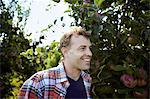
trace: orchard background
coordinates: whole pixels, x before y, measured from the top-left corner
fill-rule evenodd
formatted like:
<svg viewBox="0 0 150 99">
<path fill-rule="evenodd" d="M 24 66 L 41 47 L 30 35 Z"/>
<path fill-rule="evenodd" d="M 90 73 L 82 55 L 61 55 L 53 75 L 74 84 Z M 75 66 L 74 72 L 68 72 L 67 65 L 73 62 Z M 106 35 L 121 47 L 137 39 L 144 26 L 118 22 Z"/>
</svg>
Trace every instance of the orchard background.
<svg viewBox="0 0 150 99">
<path fill-rule="evenodd" d="M 150 80 L 149 75 L 150 67 L 149 69 L 150 32 L 150 0 L 63 0 L 69 4 L 69 9 L 63 13 L 70 13 L 68 14 L 76 20 L 69 25 L 82 26 L 91 33 L 91 37 L 93 57 L 92 59 L 91 68 L 88 72 L 90 73 L 93 79 L 92 86 L 92 94 L 93 98 L 134 98 L 148 98 L 150 93 L 149 86 L 150 88 L 149 82 Z M 33 74 L 38 71 L 50 68 L 58 65 L 61 58 L 61 55 L 58 49 L 59 43 L 55 41 L 49 45 L 44 47 L 40 47 L 38 46 L 44 38 L 44 36 L 40 36 L 39 40 L 30 45 L 31 40 L 24 38 L 24 28 L 30 12 L 30 8 L 25 11 L 20 5 L 17 0 L 12 0 L 7 6 L 4 1 L 0 0 L 0 98 L 16 98 L 19 89 L 25 80 L 29 78 Z M 60 0 L 53 0 L 55 2 L 59 4 Z M 18 19 L 14 23 L 14 17 Z M 63 15 L 60 19 L 63 20 Z M 55 20 L 54 26 L 56 22 Z"/>
</svg>

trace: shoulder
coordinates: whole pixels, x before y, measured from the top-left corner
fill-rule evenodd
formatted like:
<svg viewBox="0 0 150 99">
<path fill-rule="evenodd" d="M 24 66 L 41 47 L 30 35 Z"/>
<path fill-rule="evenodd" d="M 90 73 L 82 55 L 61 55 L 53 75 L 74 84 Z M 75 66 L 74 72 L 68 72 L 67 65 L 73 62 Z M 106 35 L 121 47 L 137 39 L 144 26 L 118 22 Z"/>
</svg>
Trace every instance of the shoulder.
<svg viewBox="0 0 150 99">
<path fill-rule="evenodd" d="M 56 74 L 58 70 L 58 68 L 56 67 L 54 67 L 49 69 L 41 71 L 40 71 L 31 76 L 27 81 L 33 80 L 31 81 L 39 82 L 44 79 L 47 78 L 51 79 L 49 78 L 55 78 L 57 75 Z"/>
<path fill-rule="evenodd" d="M 63 67 L 61 64 L 56 67 L 51 68 L 46 70 L 40 71 L 31 76 L 26 82 L 28 82 L 33 81 L 37 83 L 43 80 L 57 79 L 60 74 L 61 74 Z"/>
<path fill-rule="evenodd" d="M 56 80 L 57 82 L 59 81 L 58 78 L 59 78 L 58 76 L 60 72 L 58 71 L 62 70 L 60 68 L 62 67 L 57 67 L 59 66 L 52 68 L 46 70 L 40 71 L 31 76 L 28 80 L 26 80 L 20 89 L 18 96 L 21 97 L 27 97 L 29 96 L 30 98 L 30 95 L 34 97 L 34 96 L 38 96 L 40 97 L 42 96 L 42 92 L 46 89 L 44 88 L 48 88 L 56 84 Z M 46 86 L 48 87 L 45 87 Z"/>
</svg>

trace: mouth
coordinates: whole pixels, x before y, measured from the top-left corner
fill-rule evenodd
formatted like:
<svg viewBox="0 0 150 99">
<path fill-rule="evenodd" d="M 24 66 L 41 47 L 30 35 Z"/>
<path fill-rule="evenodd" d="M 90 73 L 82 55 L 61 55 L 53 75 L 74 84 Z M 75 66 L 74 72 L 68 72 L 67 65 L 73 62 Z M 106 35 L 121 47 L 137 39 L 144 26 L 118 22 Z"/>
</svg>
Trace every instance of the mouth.
<svg viewBox="0 0 150 99">
<path fill-rule="evenodd" d="M 90 59 L 83 59 L 84 61 L 89 62 L 92 60 Z"/>
<path fill-rule="evenodd" d="M 82 59 L 86 64 L 90 64 L 91 60 L 90 58 L 86 58 Z"/>
<path fill-rule="evenodd" d="M 87 56 L 83 56 L 85 57 L 81 57 L 81 59 L 84 63 L 89 65 L 91 62 L 91 57 Z"/>
</svg>

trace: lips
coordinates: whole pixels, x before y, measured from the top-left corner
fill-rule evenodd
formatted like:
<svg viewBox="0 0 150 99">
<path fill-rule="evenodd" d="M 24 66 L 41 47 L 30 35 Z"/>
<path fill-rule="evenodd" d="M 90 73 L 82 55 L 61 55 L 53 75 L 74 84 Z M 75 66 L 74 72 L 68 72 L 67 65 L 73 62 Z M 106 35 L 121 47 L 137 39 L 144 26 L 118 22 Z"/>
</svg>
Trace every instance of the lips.
<svg viewBox="0 0 150 99">
<path fill-rule="evenodd" d="M 85 63 L 90 64 L 91 60 L 91 57 L 88 56 L 84 57 L 86 56 L 80 58 L 85 62 Z"/>
<path fill-rule="evenodd" d="M 90 62 L 92 60 L 90 59 L 82 59 L 86 62 Z"/>
<path fill-rule="evenodd" d="M 90 65 L 91 59 L 87 58 L 89 59 L 84 59 L 82 60 L 86 63 L 84 64 Z"/>
</svg>

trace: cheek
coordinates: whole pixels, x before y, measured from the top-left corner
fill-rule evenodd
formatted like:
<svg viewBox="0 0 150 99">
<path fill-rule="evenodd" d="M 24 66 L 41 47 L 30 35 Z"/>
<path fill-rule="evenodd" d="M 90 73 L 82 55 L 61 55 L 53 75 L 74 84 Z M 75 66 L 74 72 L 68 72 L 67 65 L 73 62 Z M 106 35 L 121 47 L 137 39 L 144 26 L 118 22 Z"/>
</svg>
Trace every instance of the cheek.
<svg viewBox="0 0 150 99">
<path fill-rule="evenodd" d="M 73 50 L 71 50 L 68 54 L 69 57 L 67 58 L 76 59 L 77 59 L 79 55 L 78 54 L 78 53 Z"/>
<path fill-rule="evenodd" d="M 73 62 L 73 63 L 80 64 L 82 60 L 81 59 L 81 55 L 79 53 L 71 52 L 68 58 L 69 58 L 69 60 Z"/>
</svg>

